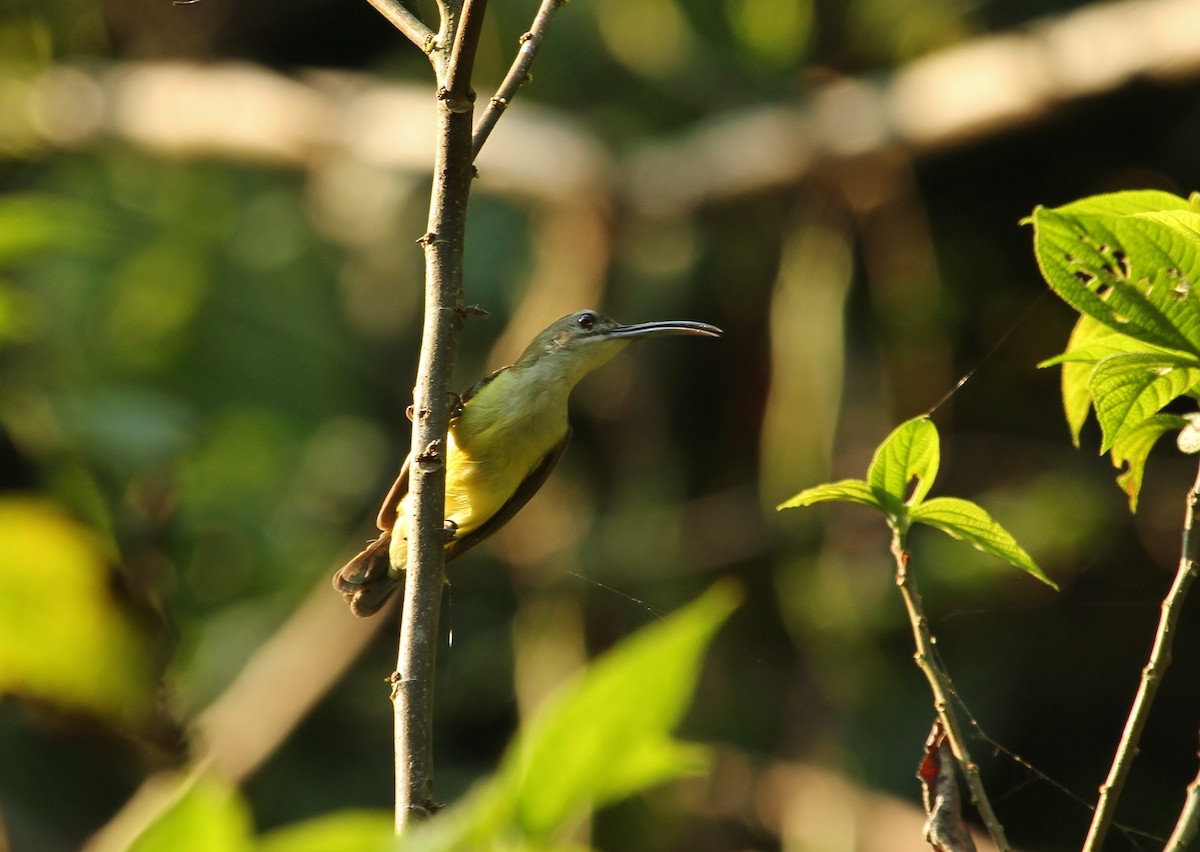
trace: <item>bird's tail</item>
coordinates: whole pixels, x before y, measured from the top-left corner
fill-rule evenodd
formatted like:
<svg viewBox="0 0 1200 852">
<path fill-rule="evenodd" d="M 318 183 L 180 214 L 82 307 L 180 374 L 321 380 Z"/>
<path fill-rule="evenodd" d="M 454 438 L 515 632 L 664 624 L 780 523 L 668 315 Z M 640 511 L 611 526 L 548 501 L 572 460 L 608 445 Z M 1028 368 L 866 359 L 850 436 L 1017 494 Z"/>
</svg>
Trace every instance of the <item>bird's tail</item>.
<svg viewBox="0 0 1200 852">
<path fill-rule="evenodd" d="M 373 615 L 381 608 L 393 592 L 402 582 L 400 578 L 391 576 L 389 552 L 391 532 L 386 530 L 381 536 L 333 575 L 333 586 L 342 593 L 354 614 L 361 617 Z"/>
</svg>

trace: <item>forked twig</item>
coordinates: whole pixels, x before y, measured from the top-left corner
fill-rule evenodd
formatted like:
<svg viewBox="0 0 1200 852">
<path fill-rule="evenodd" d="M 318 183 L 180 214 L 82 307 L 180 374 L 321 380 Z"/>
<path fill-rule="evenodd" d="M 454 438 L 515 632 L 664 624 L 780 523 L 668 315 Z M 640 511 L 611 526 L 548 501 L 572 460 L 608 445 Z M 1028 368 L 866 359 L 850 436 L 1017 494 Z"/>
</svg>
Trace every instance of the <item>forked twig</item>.
<svg viewBox="0 0 1200 852">
<path fill-rule="evenodd" d="M 528 32 L 521 36 L 519 50 L 506 76 L 478 120 L 473 135 L 473 152 L 476 157 L 503 113 L 508 107 L 522 85 L 530 79 L 529 71 L 556 12 L 567 0 L 543 0 Z"/>
<path fill-rule="evenodd" d="M 427 26 L 402 4 L 401 0 L 367 0 L 378 11 L 404 35 L 424 52 L 429 54 L 433 47 L 437 34 Z"/>
</svg>

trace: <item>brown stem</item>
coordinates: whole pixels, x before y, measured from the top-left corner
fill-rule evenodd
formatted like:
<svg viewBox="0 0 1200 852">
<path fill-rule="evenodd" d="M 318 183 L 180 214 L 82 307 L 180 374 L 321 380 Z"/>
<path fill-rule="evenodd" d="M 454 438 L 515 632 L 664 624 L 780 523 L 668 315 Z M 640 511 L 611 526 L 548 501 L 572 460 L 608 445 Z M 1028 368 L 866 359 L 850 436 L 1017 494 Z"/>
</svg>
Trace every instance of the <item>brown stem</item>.
<svg viewBox="0 0 1200 852">
<path fill-rule="evenodd" d="M 965 778 L 974 804 L 999 852 L 1010 852 L 1011 848 L 986 795 L 977 766 L 970 756 L 962 730 L 950 700 L 951 691 L 949 675 L 938 666 L 935 654 L 935 642 L 925 617 L 915 577 L 908 570 L 909 555 L 904 547 L 903 534 L 894 527 L 891 548 L 896 565 L 896 583 L 908 613 L 916 647 L 915 662 L 925 675 L 933 694 L 935 711 Z"/>
<path fill-rule="evenodd" d="M 1161 605 L 1160 619 L 1148 661 L 1145 667 L 1107 778 L 1101 787 L 1098 801 L 1084 846 L 1084 852 L 1098 852 L 1102 847 L 1113 818 L 1117 801 L 1122 791 L 1138 749 L 1138 745 L 1159 685 L 1171 659 L 1173 642 L 1184 599 L 1197 573 L 1197 561 L 1200 556 L 1200 531 L 1196 525 L 1197 510 L 1200 505 L 1200 470 L 1196 480 L 1188 492 L 1179 565 L 1172 585 Z"/>
<path fill-rule="evenodd" d="M 543 0 L 529 30 L 521 37 L 519 51 L 506 76 L 480 117 L 474 132 L 473 149 L 476 157 L 487 140 L 499 119 L 515 97 L 519 89 L 529 78 L 529 71 L 556 12 L 567 0 Z"/>
<path fill-rule="evenodd" d="M 471 139 L 473 94 L 469 82 L 486 0 L 466 0 L 455 23 L 443 20 L 443 31 L 453 28 L 453 47 L 444 64 L 438 66 L 437 139 L 428 230 L 421 240 L 426 258 L 425 322 L 414 399 L 414 423 L 410 465 L 411 525 L 397 667 L 393 680 L 396 775 L 396 827 L 399 834 L 411 820 L 422 818 L 436 809 L 433 797 L 432 717 L 434 676 L 444 570 L 445 441 L 452 405 L 450 381 L 464 316 L 462 273 L 467 203 L 473 174 Z"/>
<path fill-rule="evenodd" d="M 424 52 L 429 54 L 433 48 L 436 34 L 421 21 L 398 0 L 367 0 L 375 8 L 404 35 Z"/>
</svg>

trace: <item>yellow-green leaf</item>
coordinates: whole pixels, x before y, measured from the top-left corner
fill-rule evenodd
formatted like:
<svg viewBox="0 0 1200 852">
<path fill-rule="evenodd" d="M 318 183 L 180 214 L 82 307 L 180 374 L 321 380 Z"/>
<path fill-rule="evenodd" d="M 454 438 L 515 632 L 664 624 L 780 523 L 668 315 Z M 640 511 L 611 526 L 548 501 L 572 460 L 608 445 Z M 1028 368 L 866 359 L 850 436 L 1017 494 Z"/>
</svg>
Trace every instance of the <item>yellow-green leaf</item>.
<svg viewBox="0 0 1200 852">
<path fill-rule="evenodd" d="M 1146 460 L 1153 446 L 1164 433 L 1171 431 L 1180 431 L 1188 426 L 1188 422 L 1181 416 L 1169 414 L 1159 414 L 1147 418 L 1124 430 L 1112 445 L 1111 460 L 1116 469 L 1128 466 L 1117 478 L 1117 483 L 1127 495 L 1131 513 L 1136 511 Z"/>
<path fill-rule="evenodd" d="M 892 431 L 876 451 L 868 469 L 867 480 L 871 487 L 890 503 L 889 512 L 898 516 L 903 514 L 902 506 L 918 506 L 934 483 L 940 462 L 939 438 L 936 428 L 928 416 L 921 416 L 906 421 Z"/>
<path fill-rule="evenodd" d="M 941 530 L 956 539 L 967 542 L 981 551 L 994 555 L 1023 570 L 1055 589 L 1057 585 L 1048 578 L 1032 558 L 1001 525 L 997 522 L 982 508 L 973 502 L 961 498 L 942 497 L 931 499 L 914 508 L 911 513 L 913 523 L 922 523 Z"/>
<path fill-rule="evenodd" d="M 1162 409 L 1168 403 L 1200 385 L 1200 360 L 1154 353 L 1135 353 L 1107 358 L 1096 365 L 1089 383 L 1097 416 L 1103 435 L 1101 452 L 1107 452 L 1122 435 Z"/>
<path fill-rule="evenodd" d="M 818 485 L 804 490 L 778 506 L 776 510 L 805 507 L 824 502 L 836 501 L 857 503 L 879 509 L 886 510 L 881 498 L 864 480 L 843 480 L 837 482 Z"/>
<path fill-rule="evenodd" d="M 112 594 L 109 561 L 97 536 L 49 503 L 18 498 L 0 499 L 0 693 L 18 693 L 76 709 L 84 709 L 118 723 L 133 723 L 149 711 L 155 686 L 152 659 L 146 635 Z"/>
</svg>

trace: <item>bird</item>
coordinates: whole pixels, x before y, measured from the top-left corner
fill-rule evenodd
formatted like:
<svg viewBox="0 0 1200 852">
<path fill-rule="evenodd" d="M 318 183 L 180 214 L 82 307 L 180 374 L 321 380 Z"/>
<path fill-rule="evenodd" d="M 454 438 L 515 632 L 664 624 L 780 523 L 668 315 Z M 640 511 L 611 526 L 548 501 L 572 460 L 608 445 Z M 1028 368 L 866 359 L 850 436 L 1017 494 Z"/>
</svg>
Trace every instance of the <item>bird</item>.
<svg viewBox="0 0 1200 852">
<path fill-rule="evenodd" d="M 515 363 L 493 372 L 459 395 L 450 420 L 446 444 L 445 520 L 448 539 L 444 553 L 446 562 L 457 557 L 502 527 L 539 491 L 569 442 L 568 399 L 576 384 L 635 340 L 664 335 L 722 336 L 722 330 L 703 322 L 676 320 L 623 325 L 589 308 L 561 317 L 538 334 Z M 384 500 L 376 522 L 382 534 L 333 575 L 333 585 L 344 596 L 355 616 L 366 617 L 377 613 L 404 579 L 411 507 L 409 484 L 410 455 Z"/>
</svg>

